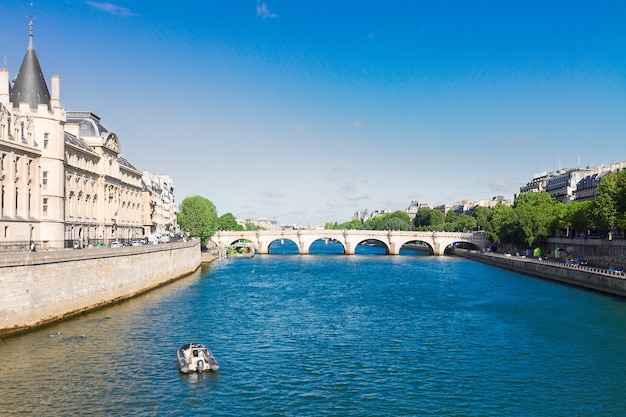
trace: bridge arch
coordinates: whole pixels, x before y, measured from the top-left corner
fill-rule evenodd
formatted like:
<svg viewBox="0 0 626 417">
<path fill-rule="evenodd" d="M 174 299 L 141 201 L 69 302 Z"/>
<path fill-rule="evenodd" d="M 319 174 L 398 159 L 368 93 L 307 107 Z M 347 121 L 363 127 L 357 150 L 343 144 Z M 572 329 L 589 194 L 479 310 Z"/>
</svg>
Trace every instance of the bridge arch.
<svg viewBox="0 0 626 417">
<path fill-rule="evenodd" d="M 260 249 L 260 253 L 267 254 L 300 254 L 300 249 L 297 241 L 290 238 L 284 238 L 276 239 L 270 242 L 267 242 L 267 247 Z"/>
<path fill-rule="evenodd" d="M 327 238 L 319 238 L 311 242 L 308 247 L 307 253 L 312 254 L 345 254 L 346 251 L 345 244 L 340 241 L 336 239 L 325 237 Z"/>
<path fill-rule="evenodd" d="M 434 254 L 434 250 L 432 244 L 428 242 L 418 239 L 414 239 L 410 238 L 404 241 L 400 240 L 398 251 L 398 255 L 402 250 L 409 251 L 420 252 L 425 254 L 432 255 Z"/>
<path fill-rule="evenodd" d="M 361 245 L 361 247 L 377 247 L 383 249 L 385 255 L 390 255 L 390 249 L 388 243 L 382 240 L 378 239 L 365 239 L 355 244 L 353 254 L 357 254 L 358 249 Z"/>
</svg>

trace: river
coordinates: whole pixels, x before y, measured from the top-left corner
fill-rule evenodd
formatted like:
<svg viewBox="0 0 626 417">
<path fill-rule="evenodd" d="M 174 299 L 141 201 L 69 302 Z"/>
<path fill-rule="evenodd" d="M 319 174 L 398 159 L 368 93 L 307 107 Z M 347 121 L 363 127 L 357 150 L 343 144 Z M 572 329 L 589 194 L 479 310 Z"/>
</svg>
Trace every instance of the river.
<svg viewBox="0 0 626 417">
<path fill-rule="evenodd" d="M 384 416 L 426 415 L 447 416 L 557 416 L 622 415 L 626 413 L 625 385 L 626 361 L 626 303 L 622 299 L 508 272 L 459 258 L 427 256 L 411 253 L 400 256 L 375 256 L 376 248 L 367 249 L 354 256 L 334 255 L 322 248 L 317 255 L 269 255 L 214 262 L 188 277 L 125 302 L 0 342 L 0 415 L 59 416 L 198 416 Z M 220 372 L 186 375 L 178 373 L 174 351 L 188 341 L 207 344 L 221 364 Z"/>
</svg>

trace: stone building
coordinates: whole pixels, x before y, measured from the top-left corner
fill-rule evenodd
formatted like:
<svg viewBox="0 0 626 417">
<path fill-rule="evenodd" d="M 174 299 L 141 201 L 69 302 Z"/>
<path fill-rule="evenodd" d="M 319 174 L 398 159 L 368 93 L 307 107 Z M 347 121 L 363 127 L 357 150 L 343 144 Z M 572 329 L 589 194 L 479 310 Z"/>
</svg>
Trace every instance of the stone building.
<svg viewBox="0 0 626 417">
<path fill-rule="evenodd" d="M 60 76 L 51 77 L 51 94 L 33 46 L 33 21 L 29 25 L 29 41 L 27 51 L 17 76 L 11 85 L 6 63 L 0 72 L 0 249 L 14 250 L 33 242 L 41 249 L 56 249 L 101 243 L 106 244 L 115 239 L 128 240 L 144 237 L 144 186 L 142 180 L 144 173 L 121 156 L 121 143 L 117 135 L 107 130 L 100 122 L 100 118 L 91 112 L 66 112 L 60 102 Z M 168 200 L 173 207 L 173 196 L 168 196 Z"/>
<path fill-rule="evenodd" d="M 0 164 L 2 168 L 0 206 L 0 239 L 1 243 L 38 241 L 47 247 L 62 247 L 64 232 L 64 147 L 64 126 L 66 114 L 60 103 L 60 77 L 52 76 L 52 95 L 49 91 L 33 46 L 33 26 L 31 21 L 28 48 L 20 69 L 12 86 L 9 82 L 9 73 L 5 65 L 0 71 Z"/>
<path fill-rule="evenodd" d="M 65 187 L 66 191 L 65 212 L 65 240 L 77 246 L 118 239 L 123 241 L 143 238 L 142 208 L 143 204 L 142 172 L 133 167 L 126 159 L 120 156 L 121 146 L 118 137 L 100 124 L 100 118 L 91 112 L 67 112 L 67 121 L 65 125 Z"/>
<path fill-rule="evenodd" d="M 143 171 L 143 221 L 144 233 L 147 235 L 160 235 L 178 230 L 177 229 L 177 220 L 174 202 L 174 192 L 172 179 L 167 175 L 160 175 L 147 171 Z"/>
<path fill-rule="evenodd" d="M 547 192 L 558 201 L 562 203 L 568 203 L 574 201 L 593 201 L 598 194 L 598 186 L 603 178 L 608 174 L 612 172 L 617 172 L 626 168 L 626 161 L 612 162 L 609 166 L 604 165 L 588 166 L 584 168 L 576 168 L 562 169 L 553 172 L 538 174 L 529 182 L 525 185 L 521 187 L 519 195 L 529 192 Z"/>
</svg>

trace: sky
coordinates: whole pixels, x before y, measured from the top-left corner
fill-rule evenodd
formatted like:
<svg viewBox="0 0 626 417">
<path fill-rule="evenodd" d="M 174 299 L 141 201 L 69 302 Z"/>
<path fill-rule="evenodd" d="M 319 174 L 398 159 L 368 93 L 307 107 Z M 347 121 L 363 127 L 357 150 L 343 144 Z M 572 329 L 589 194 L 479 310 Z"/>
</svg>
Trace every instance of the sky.
<svg viewBox="0 0 626 417">
<path fill-rule="evenodd" d="M 269 218 L 283 224 L 317 225 L 351 220 L 354 211 L 405 210 L 413 199 L 434 206 L 464 200 L 486 200 L 499 195 L 509 199 L 537 174 L 559 169 L 591 166 L 626 160 L 626 1 L 570 1 L 324 0 L 230 0 L 214 1 L 64 0 L 44 1 L 2 0 L 0 7 L 0 57 L 4 57 L 12 80 L 17 74 L 28 45 L 28 16 L 34 16 L 34 46 L 49 87 L 52 74 L 61 77 L 61 105 L 69 111 L 90 111 L 99 116 L 103 125 L 120 139 L 123 156 L 139 169 L 172 176 L 176 203 L 196 194 L 213 201 L 220 216 L 228 212 L 241 219 Z"/>
</svg>

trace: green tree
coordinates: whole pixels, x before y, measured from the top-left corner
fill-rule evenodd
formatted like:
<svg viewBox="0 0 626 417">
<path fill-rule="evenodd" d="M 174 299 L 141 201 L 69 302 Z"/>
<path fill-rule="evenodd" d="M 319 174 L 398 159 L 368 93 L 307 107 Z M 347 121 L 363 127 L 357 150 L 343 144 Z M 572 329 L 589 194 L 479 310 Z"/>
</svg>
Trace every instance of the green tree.
<svg viewBox="0 0 626 417">
<path fill-rule="evenodd" d="M 458 216 L 454 225 L 454 231 L 463 232 L 469 232 L 476 229 L 477 225 L 476 219 L 474 217 L 466 215 L 467 214 L 463 214 Z"/>
<path fill-rule="evenodd" d="M 546 192 L 529 192 L 520 195 L 516 199 L 513 206 L 519 225 L 523 233 L 525 243 L 530 247 L 537 246 L 546 240 L 557 225 L 558 217 L 558 202 Z"/>
<path fill-rule="evenodd" d="M 231 213 L 226 213 L 219 217 L 217 223 L 217 230 L 222 231 L 242 231 L 244 230 L 243 226 L 238 223 L 236 217 Z"/>
<path fill-rule="evenodd" d="M 411 229 L 411 223 L 410 216 L 405 212 L 401 210 L 398 210 L 394 212 L 377 216 L 365 222 L 365 228 L 369 230 L 402 230 L 406 231 Z"/>
<path fill-rule="evenodd" d="M 476 206 L 473 211 L 473 216 L 476 221 L 477 227 L 480 230 L 485 230 L 489 221 L 491 214 L 492 210 L 486 207 L 482 206 Z"/>
<path fill-rule="evenodd" d="M 414 219 L 413 220 L 413 224 L 416 230 L 438 230 L 442 228 L 445 222 L 444 214 L 439 211 L 431 209 L 427 207 L 423 207 L 418 210 Z"/>
<path fill-rule="evenodd" d="M 250 231 L 255 231 L 260 230 L 262 229 L 251 220 L 250 219 L 246 219 L 245 224 L 245 230 Z"/>
<path fill-rule="evenodd" d="M 201 241 L 201 246 L 206 246 L 207 242 L 215 233 L 217 229 L 217 213 L 214 204 L 209 200 L 203 197 L 197 196 L 188 197 L 183 200 L 181 204 L 177 215 L 178 223 L 182 229 L 188 231 L 191 237 L 199 237 Z"/>
<path fill-rule="evenodd" d="M 324 229 L 327 230 L 334 230 L 338 229 L 338 224 L 337 222 L 331 223 L 333 222 L 326 222 L 324 226 Z"/>
<path fill-rule="evenodd" d="M 492 211 L 489 222 L 485 230 L 486 236 L 493 242 L 498 245 L 503 244 L 511 244 L 517 246 L 524 246 L 524 235 L 522 231 L 515 211 L 512 206 L 498 205 Z"/>
<path fill-rule="evenodd" d="M 558 225 L 560 229 L 565 230 L 566 237 L 570 237 L 575 230 L 578 234 L 585 233 L 591 228 L 592 222 L 592 214 L 593 202 L 589 201 L 579 202 L 581 201 L 575 201 L 569 204 L 560 205 L 557 207 Z"/>
<path fill-rule="evenodd" d="M 598 194 L 594 201 L 593 213 L 598 227 L 609 230 L 609 239 L 611 239 L 616 228 L 626 229 L 626 170 L 621 171 L 609 173 L 603 178 L 598 186 Z"/>
<path fill-rule="evenodd" d="M 570 222 L 572 227 L 580 234 L 582 233 L 586 234 L 590 229 L 594 227 L 593 220 L 593 201 L 584 201 L 582 202 L 574 202 L 575 208 L 572 213 Z"/>
<path fill-rule="evenodd" d="M 336 229 L 340 229 L 358 230 L 363 228 L 363 223 L 358 219 L 352 219 L 351 221 L 345 222 L 339 225 L 337 225 Z"/>
</svg>

